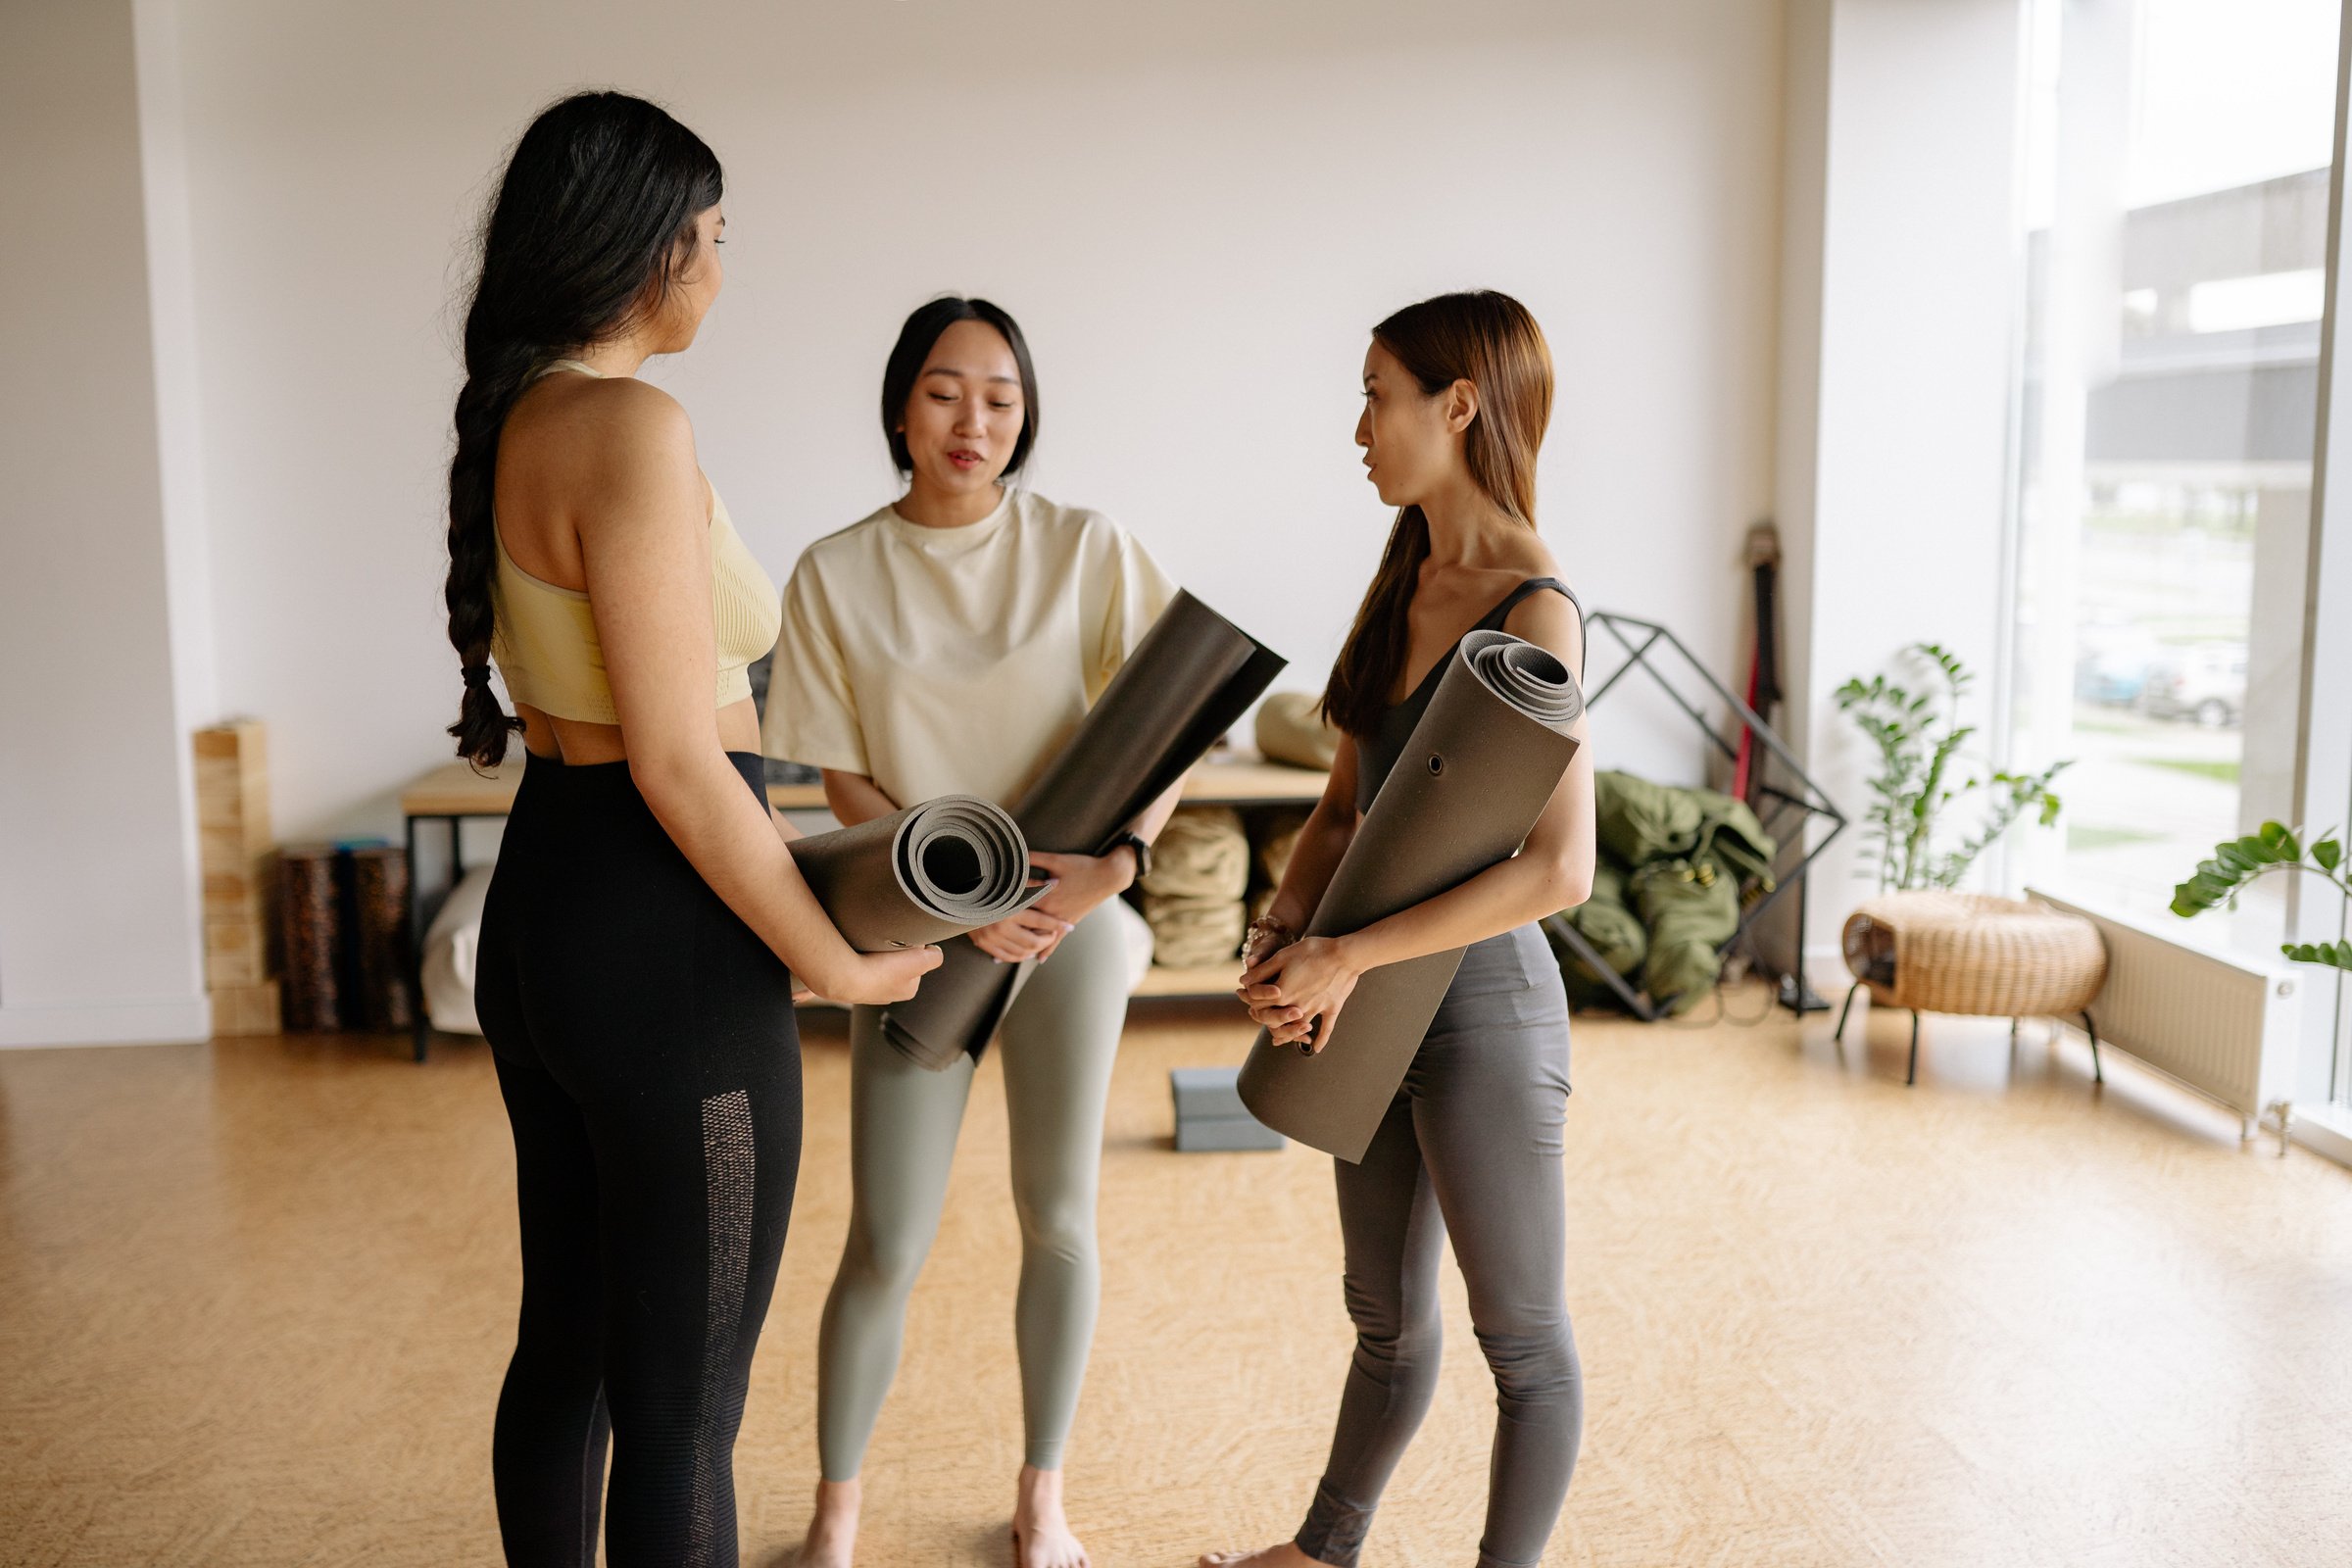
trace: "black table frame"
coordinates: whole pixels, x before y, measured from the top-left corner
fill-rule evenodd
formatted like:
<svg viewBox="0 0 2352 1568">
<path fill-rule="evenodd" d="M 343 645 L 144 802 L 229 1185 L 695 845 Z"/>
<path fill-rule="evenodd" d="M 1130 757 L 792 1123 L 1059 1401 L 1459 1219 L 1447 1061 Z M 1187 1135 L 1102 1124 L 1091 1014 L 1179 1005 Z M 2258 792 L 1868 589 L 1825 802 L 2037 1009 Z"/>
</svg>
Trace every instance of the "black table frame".
<svg viewBox="0 0 2352 1568">
<path fill-rule="evenodd" d="M 420 822 L 446 824 L 450 855 L 449 890 L 453 893 L 466 871 L 463 850 L 463 824 L 469 819 L 504 819 L 511 813 L 501 809 L 452 812 L 404 812 L 404 843 L 408 865 L 407 892 L 404 925 L 410 939 L 406 980 L 411 1004 L 413 1059 L 419 1063 L 426 1061 L 431 1027 L 424 1004 L 421 968 L 424 954 L 423 900 L 419 890 L 417 853 Z"/>
</svg>

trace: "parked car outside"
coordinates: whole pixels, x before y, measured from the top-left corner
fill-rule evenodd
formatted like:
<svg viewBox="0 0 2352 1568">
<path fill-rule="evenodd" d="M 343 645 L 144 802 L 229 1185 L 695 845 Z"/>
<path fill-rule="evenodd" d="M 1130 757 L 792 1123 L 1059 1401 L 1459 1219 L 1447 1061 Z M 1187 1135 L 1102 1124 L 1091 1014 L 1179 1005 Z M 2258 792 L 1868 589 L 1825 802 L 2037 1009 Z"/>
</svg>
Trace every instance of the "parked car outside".
<svg viewBox="0 0 2352 1568">
<path fill-rule="evenodd" d="M 2182 650 L 2153 671 L 2136 700 L 2138 709 L 2154 716 L 2170 718 L 2191 718 L 2207 726 L 2235 725 L 2242 718 L 2246 695 L 2247 653 L 2243 645 L 2221 645 Z"/>
<path fill-rule="evenodd" d="M 2130 707 L 2137 700 L 2149 677 L 2165 658 L 2166 650 L 2151 633 L 2136 625 L 2110 621 L 2084 625 L 2078 631 L 2075 693 L 2076 700 L 2117 707 Z"/>
</svg>

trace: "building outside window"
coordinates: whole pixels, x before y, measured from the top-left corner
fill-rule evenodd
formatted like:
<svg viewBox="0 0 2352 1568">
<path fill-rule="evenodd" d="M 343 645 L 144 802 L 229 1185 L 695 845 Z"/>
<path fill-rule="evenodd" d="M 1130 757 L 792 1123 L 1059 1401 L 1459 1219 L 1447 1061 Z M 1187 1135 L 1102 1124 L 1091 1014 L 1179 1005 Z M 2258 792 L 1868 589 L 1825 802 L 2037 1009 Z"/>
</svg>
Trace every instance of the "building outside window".
<svg viewBox="0 0 2352 1568">
<path fill-rule="evenodd" d="M 2016 627 L 2007 682 L 2010 760 L 2027 765 L 2072 757 L 2060 831 L 2019 834 L 2012 879 L 2062 889 L 2149 923 L 2164 921 L 2173 888 L 2220 839 L 2292 813 L 2335 96 L 2338 0 L 2029 0 L 2021 220 L 2023 319 L 2017 422 Z M 2174 935 L 2265 948 L 2280 937 L 2283 901 L 2269 887 L 2232 919 L 2202 921 Z"/>
</svg>

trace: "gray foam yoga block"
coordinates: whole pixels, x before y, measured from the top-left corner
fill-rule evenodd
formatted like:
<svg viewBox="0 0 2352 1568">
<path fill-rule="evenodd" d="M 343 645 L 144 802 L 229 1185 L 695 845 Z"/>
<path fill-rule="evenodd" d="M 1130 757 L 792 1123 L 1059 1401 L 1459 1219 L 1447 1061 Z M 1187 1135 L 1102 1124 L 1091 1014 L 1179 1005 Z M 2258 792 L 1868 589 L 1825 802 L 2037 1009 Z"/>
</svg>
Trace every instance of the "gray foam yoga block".
<svg viewBox="0 0 2352 1568">
<path fill-rule="evenodd" d="M 1177 1151 L 1183 1152 L 1277 1151 L 1286 1147 L 1284 1137 L 1256 1120 L 1242 1103 L 1237 1089 L 1238 1068 L 1172 1069 L 1170 1076 L 1175 1107 Z"/>
</svg>

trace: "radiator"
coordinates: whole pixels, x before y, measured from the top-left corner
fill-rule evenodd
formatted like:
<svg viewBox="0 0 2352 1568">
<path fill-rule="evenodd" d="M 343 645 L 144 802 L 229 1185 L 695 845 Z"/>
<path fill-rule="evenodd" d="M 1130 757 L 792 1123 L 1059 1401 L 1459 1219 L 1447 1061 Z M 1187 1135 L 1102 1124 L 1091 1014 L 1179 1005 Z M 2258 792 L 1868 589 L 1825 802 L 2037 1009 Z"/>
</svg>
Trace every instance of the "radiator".
<svg viewBox="0 0 2352 1568">
<path fill-rule="evenodd" d="M 2250 1139 L 2265 1119 L 2275 1122 L 2284 1154 L 2291 1122 L 2291 1099 L 2299 1038 L 2301 977 L 2291 965 L 2251 956 L 2226 955 L 2181 944 L 2151 929 L 2031 888 L 2028 897 L 2092 920 L 2100 932 L 2109 956 L 2106 980 L 2090 1010 L 2101 1044 L 2119 1047 L 2143 1063 L 2240 1114 L 2242 1137 Z"/>
</svg>

